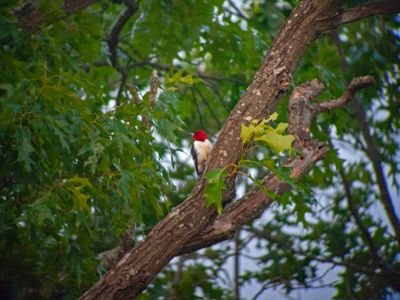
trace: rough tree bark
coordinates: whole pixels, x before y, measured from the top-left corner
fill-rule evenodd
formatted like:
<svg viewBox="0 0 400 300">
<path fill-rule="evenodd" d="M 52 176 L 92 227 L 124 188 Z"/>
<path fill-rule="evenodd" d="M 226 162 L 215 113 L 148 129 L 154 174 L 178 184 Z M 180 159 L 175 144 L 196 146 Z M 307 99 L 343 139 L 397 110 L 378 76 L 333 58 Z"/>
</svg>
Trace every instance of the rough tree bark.
<svg viewBox="0 0 400 300">
<path fill-rule="evenodd" d="M 235 224 L 244 223 L 259 215 L 271 203 L 262 191 L 256 189 L 243 197 L 240 201 L 230 204 L 218 218 L 214 208 L 206 208 L 203 193 L 205 181 L 200 179 L 198 184 L 184 202 L 176 208 L 159 223 L 153 229 L 144 240 L 127 253 L 104 277 L 84 294 L 80 299 L 130 299 L 139 294 L 174 256 L 214 244 L 229 237 L 235 229 Z M 225 123 L 207 165 L 208 170 L 229 166 L 236 163 L 242 155 L 241 151 L 240 128 L 241 124 L 252 119 L 262 119 L 274 111 L 278 102 L 291 84 L 292 75 L 307 47 L 321 34 L 342 24 L 352 22 L 368 16 L 385 13 L 392 13 L 400 11 L 400 3 L 393 1 L 379 1 L 363 5 L 347 10 L 341 10 L 342 0 L 305 0 L 294 10 L 276 37 L 273 44 L 267 53 L 261 68 Z M 298 176 L 308 171 L 327 150 L 326 146 L 316 143 L 304 157 L 288 163 L 294 168 L 293 176 Z M 271 176 L 266 179 L 265 184 L 269 190 L 281 192 L 287 188 L 278 178 Z M 223 194 L 225 202 L 230 201 L 232 189 Z M 344 98 L 335 103 L 331 103 L 332 108 L 336 105 L 342 105 Z M 228 185 L 233 189 L 232 178 Z M 329 110 L 329 106 L 319 110 Z M 221 221 L 225 218 L 230 222 Z M 347 92 L 352 91 L 350 86 Z M 216 233 L 215 238 L 210 238 Z"/>
</svg>

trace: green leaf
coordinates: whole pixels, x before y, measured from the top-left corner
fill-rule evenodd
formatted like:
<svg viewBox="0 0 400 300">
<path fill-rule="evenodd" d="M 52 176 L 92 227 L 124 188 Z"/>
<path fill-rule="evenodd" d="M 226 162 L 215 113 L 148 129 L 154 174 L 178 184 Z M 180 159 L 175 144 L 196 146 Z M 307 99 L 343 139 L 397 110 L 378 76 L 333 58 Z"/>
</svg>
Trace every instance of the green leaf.
<svg viewBox="0 0 400 300">
<path fill-rule="evenodd" d="M 294 139 L 295 138 L 291 135 L 282 135 L 278 133 L 273 130 L 266 130 L 264 134 L 261 136 L 255 138 L 256 141 L 262 141 L 266 143 L 273 149 L 276 154 L 285 150 L 291 150 L 292 146 L 291 145 Z"/>
<path fill-rule="evenodd" d="M 287 129 L 288 125 L 288 123 L 279 123 L 275 130 L 276 133 L 281 134 Z"/>
<path fill-rule="evenodd" d="M 72 186 L 74 187 L 69 187 L 69 190 L 72 192 L 73 196 L 73 204 L 72 211 L 77 211 L 79 210 L 87 212 L 85 213 L 90 213 L 90 207 L 87 202 L 91 197 L 89 194 L 86 194 L 82 191 L 84 187 L 82 186 Z"/>
<path fill-rule="evenodd" d="M 240 136 L 243 144 L 245 144 L 249 141 L 251 137 L 254 132 L 254 128 L 250 125 L 251 126 L 246 126 L 246 125 L 242 123 L 241 126 L 241 131 Z"/>
<path fill-rule="evenodd" d="M 67 182 L 66 188 L 72 192 L 73 198 L 72 196 L 73 202 L 72 212 L 73 211 L 78 211 L 78 210 L 90 213 L 90 207 L 87 202 L 92 197 L 91 195 L 87 193 L 87 191 L 93 188 L 93 187 L 88 178 L 80 177 L 74 176 L 76 177 L 69 178 Z"/>
<path fill-rule="evenodd" d="M 265 121 L 265 123 L 272 121 L 274 121 L 278 118 L 279 114 L 276 112 L 275 112 L 269 116 Z"/>
<path fill-rule="evenodd" d="M 223 209 L 222 204 L 222 192 L 226 187 L 225 178 L 229 175 L 225 169 L 219 169 L 210 171 L 204 176 L 207 180 L 207 184 L 205 189 L 204 194 L 208 208 L 211 204 L 216 204 L 218 214 L 221 214 Z"/>
<path fill-rule="evenodd" d="M 18 152 L 18 156 L 17 161 L 22 162 L 26 171 L 31 171 L 31 167 L 35 164 L 34 163 L 32 159 L 32 153 L 36 151 L 35 150 L 31 143 L 31 138 L 29 134 L 26 130 L 22 129 L 16 131 L 15 135 L 16 141 L 16 149 Z"/>
<path fill-rule="evenodd" d="M 239 166 L 243 168 L 254 168 L 263 167 L 263 163 L 258 161 L 252 160 L 240 160 L 239 162 Z"/>
<path fill-rule="evenodd" d="M 186 84 L 191 85 L 195 83 L 201 82 L 202 81 L 198 78 L 193 78 L 193 75 L 191 74 L 185 75 L 187 76 L 182 76 L 185 70 L 181 69 L 177 71 L 174 76 L 170 78 L 170 77 L 167 76 L 165 79 L 165 84 L 169 84 L 182 83 Z"/>
</svg>

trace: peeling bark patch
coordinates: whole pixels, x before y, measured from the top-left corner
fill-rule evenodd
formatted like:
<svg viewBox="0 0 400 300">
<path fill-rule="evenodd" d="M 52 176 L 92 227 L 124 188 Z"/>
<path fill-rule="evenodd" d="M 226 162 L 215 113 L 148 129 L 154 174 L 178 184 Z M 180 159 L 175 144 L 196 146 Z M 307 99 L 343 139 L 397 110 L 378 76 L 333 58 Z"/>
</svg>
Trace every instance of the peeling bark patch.
<svg viewBox="0 0 400 300">
<path fill-rule="evenodd" d="M 220 152 L 219 152 L 222 156 L 227 157 L 227 152 L 224 150 L 220 150 Z"/>
<path fill-rule="evenodd" d="M 285 67 L 283 66 L 279 68 L 277 68 L 273 71 L 273 75 L 277 75 L 281 73 L 285 70 Z"/>
<path fill-rule="evenodd" d="M 129 255 L 124 255 L 120 261 L 118 262 L 117 267 L 122 265 L 125 264 L 126 260 L 127 262 L 128 256 Z"/>
<path fill-rule="evenodd" d="M 261 95 L 261 93 L 260 89 L 257 88 L 253 90 L 252 93 L 253 94 L 259 96 Z"/>
<path fill-rule="evenodd" d="M 244 120 L 249 122 L 253 119 L 252 118 L 251 116 L 246 116 L 248 117 L 244 117 Z"/>
<path fill-rule="evenodd" d="M 129 275 L 134 276 L 137 274 L 137 270 L 136 272 L 135 269 L 131 269 L 128 271 Z"/>
</svg>

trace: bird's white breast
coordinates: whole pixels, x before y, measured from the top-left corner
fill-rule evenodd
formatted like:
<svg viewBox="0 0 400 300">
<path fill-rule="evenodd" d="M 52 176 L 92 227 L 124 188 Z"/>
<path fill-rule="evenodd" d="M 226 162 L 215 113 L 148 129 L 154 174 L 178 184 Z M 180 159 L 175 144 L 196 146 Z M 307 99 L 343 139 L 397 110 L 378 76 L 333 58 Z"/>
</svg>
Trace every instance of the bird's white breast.
<svg viewBox="0 0 400 300">
<path fill-rule="evenodd" d="M 194 148 L 196 152 L 198 162 L 201 163 L 206 160 L 207 160 L 211 152 L 213 146 L 211 142 L 207 139 L 204 141 L 194 141 Z"/>
</svg>

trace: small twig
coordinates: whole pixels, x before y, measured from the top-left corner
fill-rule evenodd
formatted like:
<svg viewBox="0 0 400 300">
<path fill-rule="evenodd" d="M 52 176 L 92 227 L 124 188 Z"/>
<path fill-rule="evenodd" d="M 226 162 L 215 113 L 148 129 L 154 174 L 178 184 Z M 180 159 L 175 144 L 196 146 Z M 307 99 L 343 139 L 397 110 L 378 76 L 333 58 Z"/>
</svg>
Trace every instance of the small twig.
<svg viewBox="0 0 400 300">
<path fill-rule="evenodd" d="M 126 68 L 128 70 L 134 68 L 145 66 L 149 66 L 156 69 L 166 71 L 177 70 L 180 68 L 179 67 L 148 61 L 140 61 L 128 65 Z M 218 81 L 227 81 L 235 84 L 246 85 L 244 82 L 234 78 L 211 75 L 208 75 L 200 72 L 196 72 L 192 74 L 194 78 L 198 78 L 211 80 Z M 184 71 L 183 75 L 188 75 L 188 73 Z"/>
<path fill-rule="evenodd" d="M 352 195 L 351 187 L 351 183 L 343 170 L 340 170 L 340 175 L 342 179 L 343 184 L 347 201 L 348 207 L 353 218 L 354 218 L 355 222 L 361 233 L 361 237 L 368 246 L 368 249 L 373 260 L 376 266 L 382 269 L 382 271 L 389 274 L 393 273 L 385 263 L 379 255 L 378 248 L 373 238 L 370 234 L 367 227 L 365 226 L 359 213 Z"/>
<path fill-rule="evenodd" d="M 208 101 L 198 88 L 194 88 L 195 90 L 198 94 L 214 119 L 216 121 L 218 128 L 221 128 L 222 126 L 222 124 L 218 117 L 216 115 L 213 108 L 212 108 L 208 102 Z"/>
<path fill-rule="evenodd" d="M 113 27 L 109 34 L 107 39 L 107 43 L 109 48 L 109 53 L 110 51 L 109 57 L 111 64 L 121 75 L 120 84 L 116 99 L 116 106 L 120 106 L 120 101 L 122 94 L 127 78 L 127 73 L 126 69 L 122 67 L 118 61 L 118 49 L 119 35 L 123 28 L 130 18 L 134 15 L 138 8 L 135 1 L 124 1 L 127 6 L 125 10 L 116 22 Z"/>
<path fill-rule="evenodd" d="M 206 86 L 208 86 L 217 97 L 217 98 L 220 102 L 222 106 L 225 110 L 225 111 L 229 113 L 230 111 L 229 107 L 225 101 L 223 96 L 222 96 L 220 91 L 219 88 L 219 84 L 218 86 L 215 82 L 208 80 L 210 81 L 205 82 Z"/>
<path fill-rule="evenodd" d="M 197 111 L 197 112 L 199 119 L 200 124 L 202 128 L 206 128 L 205 124 L 204 124 L 202 112 L 201 112 L 198 101 L 193 88 L 192 87 L 192 92 L 193 100 L 194 100 Z"/>
</svg>

